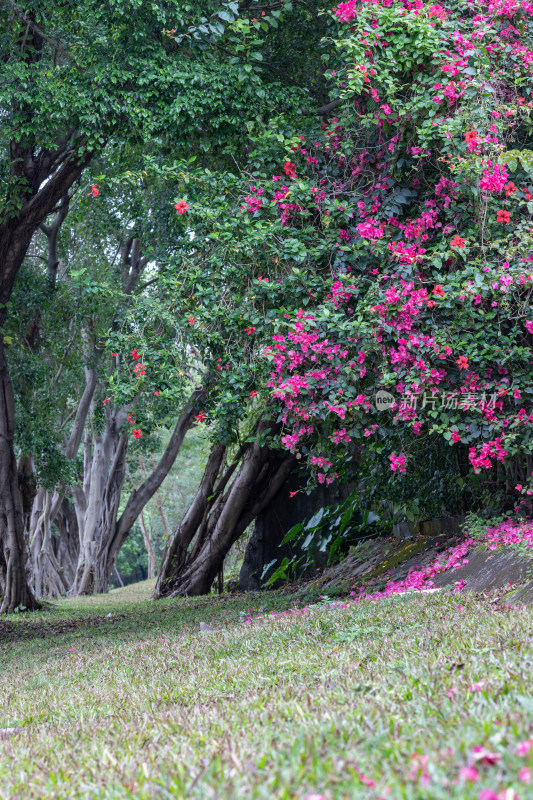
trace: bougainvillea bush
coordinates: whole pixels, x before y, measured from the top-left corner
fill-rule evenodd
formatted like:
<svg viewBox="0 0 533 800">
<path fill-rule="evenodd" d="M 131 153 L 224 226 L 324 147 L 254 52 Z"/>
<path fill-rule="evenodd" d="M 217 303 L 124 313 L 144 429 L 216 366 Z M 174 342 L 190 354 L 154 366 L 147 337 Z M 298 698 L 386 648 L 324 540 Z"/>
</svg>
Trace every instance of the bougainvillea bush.
<svg viewBox="0 0 533 800">
<path fill-rule="evenodd" d="M 404 0 L 352 0 L 334 7 L 324 53 L 332 95 L 339 100 L 334 117 L 324 118 L 317 134 L 293 137 L 285 159 L 270 179 L 253 181 L 239 212 L 263 225 L 269 219 L 276 232 L 282 257 L 308 276 L 309 293 L 299 308 L 282 309 L 275 320 L 276 331 L 263 352 L 272 365 L 269 386 L 285 425 L 283 446 L 306 455 L 320 482 L 333 480 L 351 460 L 374 456 L 390 476 L 408 480 L 411 464 L 421 479 L 427 454 L 447 462 L 454 479 L 507 495 L 507 503 L 526 509 L 531 487 L 533 309 L 531 303 L 533 276 L 531 115 L 533 107 L 533 3 L 510 0 L 435 4 Z"/>
</svg>

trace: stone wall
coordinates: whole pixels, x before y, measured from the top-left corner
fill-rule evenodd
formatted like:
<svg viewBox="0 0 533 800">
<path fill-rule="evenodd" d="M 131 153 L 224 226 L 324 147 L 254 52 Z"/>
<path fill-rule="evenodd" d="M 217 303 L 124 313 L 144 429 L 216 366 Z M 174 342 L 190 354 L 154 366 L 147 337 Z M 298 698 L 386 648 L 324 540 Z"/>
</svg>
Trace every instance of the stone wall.
<svg viewBox="0 0 533 800">
<path fill-rule="evenodd" d="M 443 535 L 447 535 L 452 536 L 461 533 L 461 527 L 465 521 L 465 515 L 457 515 L 452 516 L 433 518 L 414 523 L 406 522 L 398 523 L 393 526 L 393 536 L 397 538 L 404 538 L 408 539 L 419 536 L 429 537 L 427 538 Z"/>
</svg>

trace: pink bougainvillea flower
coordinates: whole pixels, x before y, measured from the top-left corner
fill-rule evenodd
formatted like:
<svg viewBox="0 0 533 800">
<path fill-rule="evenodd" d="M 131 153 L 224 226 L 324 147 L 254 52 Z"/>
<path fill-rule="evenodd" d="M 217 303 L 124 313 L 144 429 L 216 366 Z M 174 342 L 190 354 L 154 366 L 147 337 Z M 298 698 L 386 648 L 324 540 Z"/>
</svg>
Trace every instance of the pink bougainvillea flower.
<svg viewBox="0 0 533 800">
<path fill-rule="evenodd" d="M 137 439 L 139 439 L 141 438 L 143 434 L 141 429 L 140 428 L 138 429 L 133 429 L 133 437 Z"/>
<path fill-rule="evenodd" d="M 485 684 L 484 682 L 478 682 L 480 683 L 475 683 L 469 686 L 468 690 L 471 692 L 480 692 L 482 691 Z M 484 748 L 474 748 L 474 752 L 482 750 Z"/>
<path fill-rule="evenodd" d="M 532 775 L 530 767 L 524 767 L 519 770 L 518 775 L 519 780 L 524 783 L 530 784 L 532 781 Z"/>
<path fill-rule="evenodd" d="M 468 766 L 461 768 L 460 773 L 459 772 L 461 778 L 466 781 L 475 782 L 479 779 L 480 775 L 479 771 L 474 767 Z"/>
<path fill-rule="evenodd" d="M 504 210 L 498 210 L 497 213 L 496 217 L 496 221 L 500 223 L 505 224 L 510 222 L 510 214 L 508 211 Z"/>
<path fill-rule="evenodd" d="M 526 321 L 525 324 L 525 326 L 529 333 L 533 333 L 533 321 Z"/>
<path fill-rule="evenodd" d="M 176 203 L 174 207 L 178 213 L 179 215 L 183 214 L 187 211 L 188 211 L 190 207 L 188 203 L 183 200 L 181 200 Z"/>
<path fill-rule="evenodd" d="M 391 452 L 390 459 L 390 467 L 391 471 L 398 471 L 403 474 L 406 470 L 406 455 L 400 455 L 398 456 Z"/>
<path fill-rule="evenodd" d="M 523 756 L 528 754 L 533 748 L 533 739 L 529 739 L 531 740 L 526 740 L 519 743 L 517 750 L 518 755 Z"/>
<path fill-rule="evenodd" d="M 500 754 L 489 751 L 484 747 L 480 745 L 474 747 L 471 754 L 471 762 L 481 765 L 492 766 L 498 763 L 503 758 Z M 484 686 L 484 682 L 479 684 L 474 684 L 474 686 Z M 479 691 L 482 689 L 476 690 L 474 691 Z"/>
<path fill-rule="evenodd" d="M 486 788 L 481 790 L 478 796 L 479 800 L 500 800 L 500 796 L 496 792 L 491 789 Z"/>
</svg>

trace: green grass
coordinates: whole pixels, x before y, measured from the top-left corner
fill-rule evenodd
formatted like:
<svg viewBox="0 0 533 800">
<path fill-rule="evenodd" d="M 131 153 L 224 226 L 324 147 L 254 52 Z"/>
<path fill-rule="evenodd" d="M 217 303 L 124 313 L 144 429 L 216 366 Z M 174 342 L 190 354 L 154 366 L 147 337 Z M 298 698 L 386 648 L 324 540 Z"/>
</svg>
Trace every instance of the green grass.
<svg viewBox="0 0 533 800">
<path fill-rule="evenodd" d="M 189 798 L 225 800 L 236 798 L 303 798 L 311 792 L 335 798 L 476 798 L 485 786 L 500 792 L 514 786 L 521 800 L 533 796 L 533 788 L 518 781 L 518 769 L 533 765 L 533 749 L 524 757 L 515 753 L 519 742 L 532 736 L 533 611 L 529 608 L 507 609 L 472 597 L 447 594 L 411 595 L 379 602 L 331 608 L 319 604 L 298 612 L 243 625 L 239 615 L 286 609 L 302 601 L 280 593 L 199 598 L 151 603 L 147 581 L 102 597 L 63 602 L 39 614 L 16 616 L 0 623 L 0 728 L 22 726 L 22 733 L 0 742 L 0 798 Z M 503 757 L 495 766 L 480 766 L 478 783 L 465 783 L 458 773 L 479 744 Z M 209 621 L 221 632 L 199 633 L 199 621 Z M 481 692 L 468 690 L 474 683 L 483 683 Z M 374 787 L 363 784 L 361 775 L 376 782 Z"/>
</svg>

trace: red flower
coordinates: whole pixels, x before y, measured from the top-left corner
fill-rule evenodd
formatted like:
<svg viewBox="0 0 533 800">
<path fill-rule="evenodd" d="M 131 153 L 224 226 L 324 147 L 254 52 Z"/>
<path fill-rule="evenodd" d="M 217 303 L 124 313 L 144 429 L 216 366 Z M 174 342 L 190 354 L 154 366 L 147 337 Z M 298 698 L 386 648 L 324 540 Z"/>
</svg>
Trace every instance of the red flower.
<svg viewBox="0 0 533 800">
<path fill-rule="evenodd" d="M 199 423 L 204 422 L 207 416 L 206 413 L 202 412 L 200 412 L 195 418 L 196 422 Z"/>
<path fill-rule="evenodd" d="M 110 354 L 114 357 L 117 357 L 118 355 L 118 353 L 117 352 L 113 352 Z"/>
<path fill-rule="evenodd" d="M 109 397 L 105 399 L 104 398 L 103 405 L 106 406 L 110 399 Z"/>
<path fill-rule="evenodd" d="M 465 245 L 466 240 L 457 235 L 452 238 L 452 239 L 450 243 L 451 246 L 463 249 Z"/>
<path fill-rule="evenodd" d="M 465 133 L 465 141 L 468 143 L 476 141 L 479 132 L 473 129 Z"/>
<path fill-rule="evenodd" d="M 160 391 L 155 391 L 154 394 L 155 396 L 159 396 L 161 394 Z"/>
<path fill-rule="evenodd" d="M 297 491 L 293 491 L 288 494 L 290 494 L 290 498 L 292 498 L 298 493 L 298 489 Z"/>
<path fill-rule="evenodd" d="M 287 161 L 284 165 L 284 169 L 287 176 L 292 177 L 296 176 L 295 164 L 293 162 Z"/>
<path fill-rule="evenodd" d="M 140 359 L 140 355 L 135 347 L 130 354 L 132 358 L 136 360 Z"/>
<path fill-rule="evenodd" d="M 496 217 L 496 221 L 499 223 L 509 223 L 510 221 L 510 214 L 508 211 L 504 210 L 498 210 L 497 213 Z"/>
<path fill-rule="evenodd" d="M 134 424 L 135 420 L 134 422 L 133 414 L 131 413 L 129 413 L 127 417 L 127 420 L 133 424 Z"/>
<path fill-rule="evenodd" d="M 94 197 L 97 197 L 99 194 L 99 189 L 98 189 L 96 184 L 94 184 L 93 186 L 92 184 L 91 190 Z"/>
<path fill-rule="evenodd" d="M 504 187 L 505 192 L 507 197 L 511 196 L 514 192 L 518 191 L 518 188 L 514 182 L 508 182 Z"/>
<path fill-rule="evenodd" d="M 445 293 L 441 284 L 437 284 L 432 291 L 432 295 L 433 294 L 440 297 L 444 297 Z"/>
<path fill-rule="evenodd" d="M 250 398 L 252 398 L 256 396 L 257 396 L 258 392 L 254 390 L 250 392 Z"/>
<path fill-rule="evenodd" d="M 195 317 L 191 316 L 189 316 L 188 319 L 189 324 L 194 325 L 195 321 Z"/>
<path fill-rule="evenodd" d="M 456 363 L 459 367 L 459 369 L 468 369 L 468 358 L 464 356 L 460 356 Z"/>
<path fill-rule="evenodd" d="M 256 328 L 255 326 L 251 326 L 245 329 L 245 333 L 249 336 L 255 333 Z"/>
<path fill-rule="evenodd" d="M 174 207 L 178 213 L 180 215 L 186 212 L 191 207 L 183 200 L 181 200 L 176 203 Z"/>
<path fill-rule="evenodd" d="M 139 376 L 144 376 L 146 367 L 142 364 L 137 364 L 134 369 L 134 373 L 138 375 Z"/>
<path fill-rule="evenodd" d="M 141 438 L 143 434 L 141 429 L 133 429 L 133 437 L 137 439 L 139 439 Z"/>
</svg>

